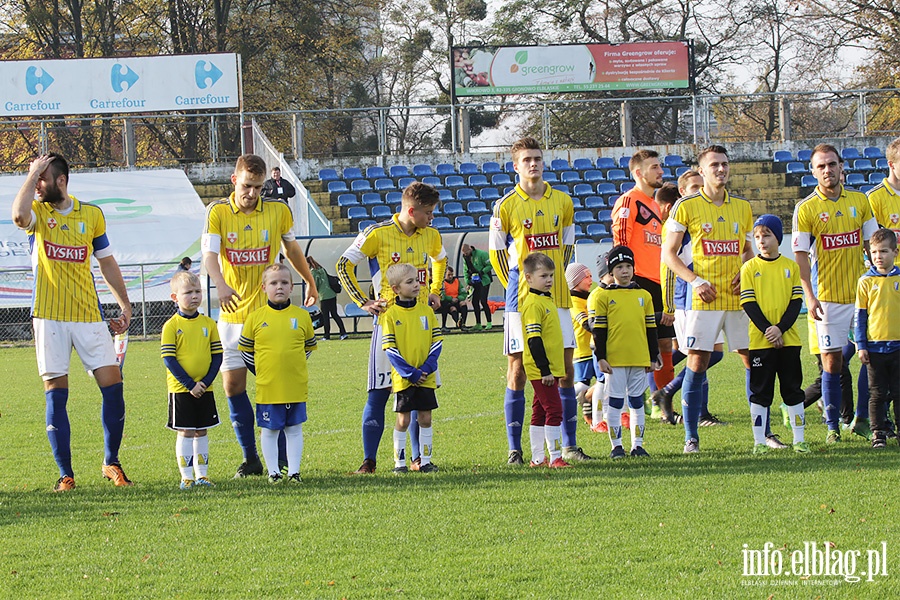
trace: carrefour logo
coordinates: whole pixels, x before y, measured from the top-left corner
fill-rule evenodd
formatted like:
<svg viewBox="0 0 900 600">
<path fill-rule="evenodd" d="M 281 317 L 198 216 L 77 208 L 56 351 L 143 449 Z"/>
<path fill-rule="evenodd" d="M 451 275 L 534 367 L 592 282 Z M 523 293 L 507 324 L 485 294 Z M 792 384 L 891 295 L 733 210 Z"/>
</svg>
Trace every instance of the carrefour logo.
<svg viewBox="0 0 900 600">
<path fill-rule="evenodd" d="M 208 63 L 204 60 L 198 60 L 195 66 L 195 80 L 198 88 L 203 89 L 214 86 L 224 73 L 211 62 Z"/>
<path fill-rule="evenodd" d="M 111 74 L 111 85 L 114 92 L 119 93 L 129 90 L 134 87 L 134 84 L 138 81 L 139 77 L 131 68 L 126 65 L 117 64 L 112 65 Z"/>
<path fill-rule="evenodd" d="M 527 66 L 528 56 L 528 51 L 522 50 L 515 53 L 515 61 L 510 67 L 510 73 L 519 73 L 523 76 L 538 74 L 549 75 L 554 75 L 574 72 L 576 69 L 575 65 L 569 64 Z"/>
<path fill-rule="evenodd" d="M 50 85 L 54 82 L 54 78 L 46 71 L 39 67 L 31 66 L 26 71 L 26 76 L 25 80 L 27 93 L 33 96 L 45 92 Z"/>
</svg>

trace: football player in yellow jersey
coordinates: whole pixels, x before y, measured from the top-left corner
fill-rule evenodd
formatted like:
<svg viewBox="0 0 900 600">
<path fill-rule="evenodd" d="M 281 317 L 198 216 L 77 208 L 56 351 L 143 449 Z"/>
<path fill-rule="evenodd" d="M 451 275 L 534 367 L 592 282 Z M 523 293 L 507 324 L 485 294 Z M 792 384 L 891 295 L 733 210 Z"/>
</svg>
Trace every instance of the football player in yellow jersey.
<svg viewBox="0 0 900 600">
<path fill-rule="evenodd" d="M 91 256 L 97 259 L 101 274 L 121 310 L 121 316 L 110 320 L 108 324 L 116 334 L 127 332 L 132 312 L 123 278 L 106 233 L 105 220 L 100 208 L 80 202 L 68 194 L 69 170 L 67 161 L 60 154 L 52 153 L 34 159 L 12 206 L 12 222 L 29 235 L 35 279 L 34 302 L 32 312 L 39 373 L 44 381 L 47 433 L 54 458 L 61 472 L 54 491 L 67 491 L 75 488 L 70 446 L 70 426 L 66 407 L 69 389 L 68 380 L 71 352 L 74 347 L 86 369 L 92 372 L 102 394 L 101 414 L 104 432 L 104 460 L 101 474 L 119 486 L 132 485 L 120 465 L 118 455 L 124 428 L 125 409 L 121 372 L 117 364 L 112 338 L 101 311 L 91 269 Z"/>
<path fill-rule="evenodd" d="M 588 314 L 587 300 L 592 286 L 592 276 L 588 267 L 579 263 L 571 263 L 566 268 L 565 275 L 572 299 L 570 314 L 576 339 L 576 347 L 573 354 L 573 363 L 576 398 L 582 405 L 582 414 L 589 427 L 593 426 L 591 400 L 585 396 L 591 384 L 591 380 L 596 377 L 591 346 L 592 337 L 590 320 Z"/>
<path fill-rule="evenodd" d="M 495 202 L 489 233 L 489 250 L 491 262 L 499 280 L 506 289 L 504 320 L 504 352 L 508 357 L 507 384 L 504 403 L 509 449 L 508 464 L 523 465 L 521 439 L 525 408 L 524 390 L 526 377 L 522 364 L 524 341 L 519 304 L 529 290 L 521 272 L 523 261 L 531 251 L 540 251 L 555 261 L 557 273 L 551 295 L 558 308 L 563 334 L 566 375 L 560 382 L 559 389 L 563 404 L 563 459 L 571 462 L 591 459 L 577 446 L 576 435 L 578 418 L 572 359 L 576 343 L 569 313 L 571 299 L 563 274 L 574 253 L 574 207 L 570 196 L 553 188 L 543 180 L 543 153 L 536 139 L 526 137 L 515 142 L 511 148 L 512 160 L 519 181 L 514 190 Z"/>
<path fill-rule="evenodd" d="M 888 229 L 882 228 L 873 233 L 870 242 L 870 254 L 873 265 L 859 281 L 857 290 L 855 337 L 861 362 L 868 367 L 869 388 L 868 409 L 873 433 L 872 446 L 875 450 L 885 448 L 889 430 L 886 417 L 888 403 L 893 401 L 895 421 L 900 422 L 900 325 L 897 318 L 900 307 L 900 269 L 895 265 L 898 253 L 896 234 Z"/>
<path fill-rule="evenodd" d="M 705 182 L 697 195 L 679 199 L 666 223 L 667 233 L 662 252 L 664 263 L 693 289 L 685 318 L 685 346 L 680 350 L 688 352 L 687 367 L 682 390 L 682 403 L 684 407 L 685 453 L 699 453 L 699 435 L 697 431 L 702 405 L 702 387 L 718 335 L 723 329 L 731 349 L 740 353 L 746 368 L 749 342 L 747 317 L 739 307 L 740 265 L 753 256 L 750 240 L 752 225 L 752 212 L 747 201 L 730 195 L 725 188 L 731 167 L 725 147 L 713 145 L 698 154 L 699 171 Z M 678 255 L 685 235 L 691 236 L 693 270 L 686 265 Z"/>
<path fill-rule="evenodd" d="M 890 229 L 900 237 L 900 138 L 896 138 L 887 147 L 885 153 L 889 168 L 888 175 L 880 184 L 866 193 L 876 222 L 882 227 Z M 900 265 L 900 258 L 894 263 Z"/>
<path fill-rule="evenodd" d="M 260 194 L 265 181 L 266 167 L 264 160 L 257 155 L 245 154 L 238 158 L 231 180 L 235 190 L 230 197 L 209 205 L 202 240 L 203 263 L 215 286 L 221 309 L 218 324 L 224 355 L 221 369 L 224 389 L 230 409 L 230 418 L 244 457 L 235 477 L 263 474 L 263 468 L 256 446 L 253 408 L 246 391 L 247 370 L 237 348 L 244 321 L 251 312 L 265 305 L 266 301 L 261 284 L 262 274 L 266 267 L 275 263 L 279 248 L 306 283 L 306 306 L 312 306 L 318 298 L 318 293 L 306 259 L 293 231 L 293 219 L 287 205 L 279 201 L 261 199 Z"/>
<path fill-rule="evenodd" d="M 356 474 L 375 473 L 377 452 L 384 429 L 385 408 L 391 392 L 391 364 L 382 347 L 382 330 L 378 319 L 395 295 L 384 273 L 391 264 L 406 262 L 416 267 L 420 286 L 420 301 L 425 302 L 435 311 L 440 307 L 440 298 L 447 260 L 439 232 L 430 226 L 439 195 L 435 187 L 415 181 L 403 191 L 400 211 L 389 220 L 369 227 L 359 234 L 337 262 L 336 271 L 343 288 L 362 309 L 375 317 L 370 350 L 367 388 L 368 396 L 362 417 L 362 433 L 364 460 Z M 367 260 L 377 296 L 376 300 L 369 299 L 360 287 L 355 270 L 357 265 Z M 416 422 L 414 419 L 409 429 L 414 457 L 419 448 Z M 432 267 L 431 282 L 428 281 L 428 263 L 430 259 Z M 414 458 L 411 469 L 416 471 L 420 463 Z"/>
<path fill-rule="evenodd" d="M 813 149 L 810 165 L 818 184 L 813 193 L 796 205 L 793 216 L 792 245 L 798 265 L 809 313 L 814 318 L 823 368 L 822 381 L 822 394 L 828 431 L 826 443 L 832 444 L 841 441 L 839 425 L 841 396 L 840 377 L 843 362 L 842 347 L 847 343 L 853 319 L 856 281 L 865 271 L 863 250 L 868 251 L 868 239 L 877 228 L 867 198 L 859 192 L 845 189 L 841 183 L 842 161 L 836 148 L 828 144 L 820 144 Z"/>
</svg>

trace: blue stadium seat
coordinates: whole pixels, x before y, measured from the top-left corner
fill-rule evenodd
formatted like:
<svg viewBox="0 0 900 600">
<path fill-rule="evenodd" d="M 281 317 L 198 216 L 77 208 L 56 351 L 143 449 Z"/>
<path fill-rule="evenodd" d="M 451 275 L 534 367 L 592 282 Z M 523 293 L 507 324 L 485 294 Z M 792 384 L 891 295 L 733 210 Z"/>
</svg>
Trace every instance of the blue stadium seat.
<svg viewBox="0 0 900 600">
<path fill-rule="evenodd" d="M 395 191 L 386 193 L 385 202 L 390 205 L 396 205 L 402 203 L 402 193 L 398 191 Z"/>
<path fill-rule="evenodd" d="M 560 174 L 560 180 L 564 183 L 573 183 L 582 181 L 581 175 L 576 171 L 565 171 Z"/>
<path fill-rule="evenodd" d="M 364 219 L 369 217 L 368 211 L 365 207 L 361 206 L 353 206 L 347 209 L 347 217 L 352 220 L 359 219 Z"/>
<path fill-rule="evenodd" d="M 546 171 L 546 169 L 543 173 L 543 180 L 548 183 L 558 183 L 559 179 L 557 173 L 552 171 Z"/>
<path fill-rule="evenodd" d="M 392 178 L 409 177 L 410 173 L 408 167 L 404 165 L 394 165 L 389 168 L 389 176 Z"/>
<path fill-rule="evenodd" d="M 599 237 L 608 233 L 607 227 L 601 223 L 592 223 L 586 226 L 586 235 L 590 237 Z"/>
<path fill-rule="evenodd" d="M 459 165 L 458 173 L 461 175 L 471 175 L 479 173 L 478 167 L 475 163 L 469 162 L 464 162 Z"/>
<path fill-rule="evenodd" d="M 578 158 L 573 161 L 572 166 L 574 170 L 580 171 L 584 171 L 589 170 L 595 168 L 591 159 L 583 158 Z"/>
<path fill-rule="evenodd" d="M 434 208 L 433 212 L 433 216 L 437 216 L 442 214 L 441 209 L 441 203 L 438 203 Z"/>
<path fill-rule="evenodd" d="M 799 150 L 797 154 L 797 161 L 809 162 L 811 158 L 812 151 L 808 149 Z"/>
<path fill-rule="evenodd" d="M 478 215 L 490 212 L 486 205 L 484 201 L 470 201 L 466 208 L 466 213 L 473 215 Z"/>
<path fill-rule="evenodd" d="M 873 185 L 877 185 L 881 183 L 886 177 L 884 173 L 876 171 L 869 174 L 868 177 L 868 182 Z"/>
<path fill-rule="evenodd" d="M 490 161 L 489 161 L 482 164 L 481 168 L 481 172 L 486 175 L 490 175 L 502 172 L 502 168 L 499 163 Z"/>
<path fill-rule="evenodd" d="M 674 179 L 674 175 L 670 167 L 664 167 L 662 168 L 663 178 L 665 180 L 672 180 Z"/>
<path fill-rule="evenodd" d="M 375 180 L 374 187 L 375 191 L 382 191 L 393 190 L 397 189 L 392 179 L 386 178 L 380 178 Z"/>
<path fill-rule="evenodd" d="M 413 166 L 413 176 L 417 177 L 421 177 L 430 176 L 434 174 L 432 167 L 428 164 L 417 164 Z"/>
<path fill-rule="evenodd" d="M 794 161 L 795 162 L 789 162 L 786 166 L 786 173 L 799 173 L 801 174 L 810 172 L 806 164 L 807 163 Z"/>
<path fill-rule="evenodd" d="M 573 225 L 574 230 L 576 239 L 584 238 L 586 234 L 585 234 L 583 226 L 580 224 L 575 224 L 577 225 Z"/>
<path fill-rule="evenodd" d="M 426 176 L 422 178 L 422 182 L 435 187 L 438 188 L 442 187 L 442 183 L 439 177 L 435 176 Z"/>
<path fill-rule="evenodd" d="M 867 182 L 866 176 L 860 173 L 847 173 L 845 181 L 846 185 L 852 187 L 857 187 L 863 185 Z"/>
<path fill-rule="evenodd" d="M 568 185 L 562 184 L 557 184 L 552 186 L 552 188 L 561 192 L 571 195 L 571 191 Z"/>
<path fill-rule="evenodd" d="M 439 176 L 443 176 L 452 175 L 456 174 L 456 168 L 451 164 L 445 163 L 441 163 L 436 166 L 436 174 Z"/>
<path fill-rule="evenodd" d="M 451 190 L 444 188 L 438 190 L 439 196 L 441 202 L 452 201 L 453 199 L 453 194 Z"/>
<path fill-rule="evenodd" d="M 502 194 L 505 195 L 511 193 L 515 188 L 515 186 L 510 185 L 512 186 L 504 186 Z"/>
<path fill-rule="evenodd" d="M 361 199 L 361 203 L 365 206 L 378 204 L 382 204 L 382 200 L 380 194 L 373 192 L 363 193 Z"/>
<path fill-rule="evenodd" d="M 455 217 L 455 229 L 472 229 L 476 227 L 475 219 L 470 215 L 463 215 Z"/>
<path fill-rule="evenodd" d="M 443 207 L 443 214 L 450 216 L 459 215 L 464 214 L 464 210 L 461 203 L 457 202 L 446 202 Z"/>
<path fill-rule="evenodd" d="M 490 223 L 492 216 L 491 214 L 484 214 L 479 216 L 478 221 L 478 226 L 482 228 L 490 227 Z"/>
<path fill-rule="evenodd" d="M 332 181 L 340 179 L 340 177 L 335 169 L 328 168 L 324 169 L 319 169 L 319 181 Z"/>
<path fill-rule="evenodd" d="M 358 179 L 351 181 L 350 189 L 355 192 L 370 191 L 373 189 L 370 183 L 367 179 Z"/>
<path fill-rule="evenodd" d="M 600 169 L 605 170 L 617 168 L 617 164 L 616 160 L 610 157 L 598 157 L 596 164 L 597 168 Z"/>
<path fill-rule="evenodd" d="M 874 171 L 875 167 L 870 159 L 857 159 L 853 161 L 853 169 L 856 171 Z"/>
<path fill-rule="evenodd" d="M 884 158 L 884 154 L 879 148 L 875 147 L 865 147 L 863 153 L 863 157 L 867 158 L 875 160 L 875 159 Z"/>
<path fill-rule="evenodd" d="M 550 169 L 554 171 L 565 171 L 570 169 L 569 162 L 565 159 L 553 159 L 550 164 Z"/>
<path fill-rule="evenodd" d="M 497 188 L 491 187 L 487 187 L 481 189 L 479 193 L 480 198 L 486 202 L 495 200 L 500 198 L 500 194 Z"/>
<path fill-rule="evenodd" d="M 664 157 L 663 166 L 672 168 L 676 168 L 681 166 L 685 166 L 683 159 L 680 155 L 668 155 Z"/>
<path fill-rule="evenodd" d="M 801 187 L 813 187 L 817 185 L 817 181 L 814 175 L 803 175 L 801 179 Z"/>
<path fill-rule="evenodd" d="M 584 172 L 583 176 L 584 182 L 599 182 L 605 179 L 602 172 L 600 170 L 592 169 Z"/>
<path fill-rule="evenodd" d="M 603 197 L 594 195 L 592 196 L 587 196 L 584 200 L 584 206 L 586 209 L 593 210 L 604 209 L 607 205 Z"/>
<path fill-rule="evenodd" d="M 572 192 L 574 196 L 586 196 L 590 195 L 594 193 L 594 189 L 592 185 L 588 183 L 578 183 L 573 186 Z"/>
<path fill-rule="evenodd" d="M 488 180 L 486 176 L 482 174 L 475 174 L 468 177 L 468 185 L 471 187 L 481 187 L 489 185 Z"/>
<path fill-rule="evenodd" d="M 344 207 L 355 206 L 360 204 L 359 200 L 355 194 L 346 193 L 338 195 L 338 207 Z"/>
<path fill-rule="evenodd" d="M 401 191 L 417 180 L 413 177 L 403 177 L 398 180 L 397 186 Z"/>
<path fill-rule="evenodd" d="M 617 201 L 620 197 L 620 195 L 618 194 L 611 194 L 613 195 L 609 195 L 605 196 L 606 205 L 609 207 L 614 207 Z"/>
<path fill-rule="evenodd" d="M 513 185 L 513 181 L 508 173 L 501 173 L 492 175 L 491 180 L 491 185 L 496 186 L 500 186 Z"/>
<path fill-rule="evenodd" d="M 791 162 L 795 160 L 791 152 L 784 150 L 775 151 L 773 159 L 775 163 L 782 163 Z"/>
<path fill-rule="evenodd" d="M 607 172 L 606 176 L 609 181 L 624 181 L 629 180 L 625 170 L 621 169 L 612 169 Z"/>
<path fill-rule="evenodd" d="M 581 198 L 577 196 L 571 196 L 573 205 L 574 210 L 575 209 L 582 209 L 585 207 Z"/>
<path fill-rule="evenodd" d="M 623 156 L 618 159 L 618 164 L 619 168 L 627 170 L 629 170 L 630 156 Z"/>
<path fill-rule="evenodd" d="M 343 169 L 343 179 L 346 180 L 360 179 L 364 177 L 363 176 L 361 169 L 354 167 L 347 167 Z"/>
<path fill-rule="evenodd" d="M 451 175 L 446 177 L 445 182 L 446 187 L 450 188 L 465 187 L 465 181 L 463 177 L 459 175 Z"/>
<path fill-rule="evenodd" d="M 878 158 L 875 163 L 876 169 L 881 170 L 888 170 L 889 166 L 888 162 L 886 158 Z"/>
<path fill-rule="evenodd" d="M 376 224 L 376 221 L 366 219 L 368 220 L 363 220 L 358 223 L 358 231 L 362 232 L 363 231 L 368 227 Z M 355 303 L 354 306 L 356 306 Z"/>
<path fill-rule="evenodd" d="M 371 179 L 384 178 L 388 176 L 383 167 L 379 166 L 372 166 L 366 168 L 366 178 Z"/>
<path fill-rule="evenodd" d="M 681 175 L 689 171 L 691 167 L 685 166 L 683 167 L 679 167 L 675 169 L 675 175 L 676 179 L 681 177 Z"/>
<path fill-rule="evenodd" d="M 848 147 L 841 150 L 841 157 L 845 160 L 853 160 L 862 157 L 858 149 L 854 147 Z"/>
<path fill-rule="evenodd" d="M 621 194 L 623 194 L 635 187 L 635 182 L 633 181 L 625 181 L 620 185 L 620 189 L 619 190 Z"/>
<path fill-rule="evenodd" d="M 385 220 L 391 218 L 394 211 L 393 207 L 383 204 L 372 207 L 372 218 L 376 220 Z"/>
<path fill-rule="evenodd" d="M 431 226 L 437 229 L 451 229 L 452 227 L 450 219 L 446 217 L 440 216 L 433 218 Z"/>
<path fill-rule="evenodd" d="M 336 181 L 332 181 L 328 182 L 327 188 L 328 192 L 333 193 L 340 193 L 349 191 L 346 182 L 341 180 Z"/>
<path fill-rule="evenodd" d="M 596 193 L 599 195 L 603 195 L 618 194 L 618 189 L 615 183 L 604 182 L 606 183 L 599 183 L 597 186 Z"/>
<path fill-rule="evenodd" d="M 871 190 L 875 188 L 876 186 L 871 184 L 867 184 L 865 185 L 859 186 L 859 191 L 866 194 Z"/>
<path fill-rule="evenodd" d="M 602 210 L 598 211 L 597 216 L 597 220 L 603 222 L 607 223 L 611 223 L 612 219 L 612 211 L 607 209 L 608 210 Z"/>
<path fill-rule="evenodd" d="M 476 200 L 478 196 L 474 189 L 470 188 L 459 188 L 456 193 L 456 199 L 462 202 L 467 202 L 472 200 Z"/>
<path fill-rule="evenodd" d="M 576 238 L 575 243 L 577 245 L 593 243 L 595 242 L 590 238 L 586 237 L 578 237 L 576 234 Z"/>
<path fill-rule="evenodd" d="M 504 172 L 511 174 L 516 172 L 515 171 L 512 161 L 507 161 L 504 165 Z"/>
<path fill-rule="evenodd" d="M 574 223 L 580 224 L 584 224 L 591 223 L 595 222 L 594 217 L 592 212 L 587 210 L 580 210 L 574 212 Z"/>
</svg>

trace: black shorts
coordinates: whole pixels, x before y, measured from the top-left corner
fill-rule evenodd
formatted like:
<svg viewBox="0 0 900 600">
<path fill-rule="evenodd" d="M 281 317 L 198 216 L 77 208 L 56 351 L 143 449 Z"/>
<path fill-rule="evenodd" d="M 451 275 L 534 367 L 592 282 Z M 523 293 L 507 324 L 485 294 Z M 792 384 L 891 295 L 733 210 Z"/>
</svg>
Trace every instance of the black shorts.
<svg viewBox="0 0 900 600">
<path fill-rule="evenodd" d="M 439 407 L 436 398 L 435 389 L 416 386 L 412 386 L 395 393 L 394 412 L 401 413 L 407 413 L 413 411 L 422 411 L 433 410 Z"/>
<path fill-rule="evenodd" d="M 213 391 L 206 391 L 201 397 L 197 398 L 186 392 L 168 394 L 168 417 L 167 428 L 175 430 L 200 430 L 215 427 L 219 422 Z"/>
<path fill-rule="evenodd" d="M 659 339 L 675 337 L 675 332 L 674 325 L 661 325 L 661 317 L 663 310 L 663 303 L 661 285 L 649 279 L 635 275 L 633 279 L 636 284 L 641 288 L 649 292 L 651 296 L 654 310 L 657 328 L 657 336 Z"/>
</svg>

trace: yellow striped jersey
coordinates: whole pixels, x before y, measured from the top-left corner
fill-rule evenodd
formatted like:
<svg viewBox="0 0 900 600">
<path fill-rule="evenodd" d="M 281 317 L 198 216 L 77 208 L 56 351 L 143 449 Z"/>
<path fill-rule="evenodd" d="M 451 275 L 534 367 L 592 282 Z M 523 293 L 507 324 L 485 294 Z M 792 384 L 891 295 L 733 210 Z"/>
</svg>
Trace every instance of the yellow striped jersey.
<svg viewBox="0 0 900 600">
<path fill-rule="evenodd" d="M 802 299 L 803 293 L 800 282 L 799 267 L 796 262 L 781 254 L 777 259 L 768 259 L 758 256 L 745 263 L 741 269 L 741 303 L 756 302 L 766 319 L 773 325 L 778 324 L 786 311 L 790 302 L 795 299 Z M 751 321 L 749 325 L 750 350 L 766 349 L 774 347 Z M 797 321 L 791 328 L 782 334 L 784 346 L 801 346 Z"/>
<path fill-rule="evenodd" d="M 396 263 L 408 263 L 417 268 L 420 287 L 419 301 L 427 304 L 429 292 L 441 297 L 443 280 L 446 269 L 447 259 L 439 230 L 429 226 L 417 230 L 408 237 L 403 231 L 396 213 L 391 219 L 368 227 L 357 236 L 338 261 L 336 271 L 343 287 L 357 305 L 362 306 L 369 298 L 359 286 L 355 267 L 364 260 L 368 260 L 369 269 L 377 297 L 390 302 L 395 296 L 384 273 L 390 265 Z M 430 280 L 428 266 L 429 257 L 433 267 Z"/>
<path fill-rule="evenodd" d="M 425 303 L 420 300 L 412 308 L 406 308 L 393 302 L 377 320 L 382 327 L 382 349 L 388 351 L 395 347 L 402 358 L 413 367 L 420 369 L 428 357 L 434 345 L 442 343 L 442 334 L 433 310 Z M 392 388 L 395 393 L 416 385 L 401 376 L 392 366 L 391 372 Z M 437 372 L 434 371 L 427 376 L 425 381 L 418 387 L 437 388 Z"/>
<path fill-rule="evenodd" d="M 549 361 L 552 375 L 556 377 L 565 377 L 565 369 L 563 339 L 558 308 L 552 297 L 538 293 L 528 292 L 520 307 L 520 313 L 525 343 L 523 354 L 523 363 L 528 381 L 540 380 L 542 376 L 532 356 L 528 340 L 536 337 L 542 340 L 546 356 Z"/>
<path fill-rule="evenodd" d="M 518 185 L 502 198 L 495 202 L 489 231 L 489 252 L 492 265 L 501 283 L 506 289 L 506 310 L 518 311 L 520 302 L 527 296 L 529 288 L 522 272 L 523 259 L 532 251 L 544 253 L 552 259 L 556 266 L 552 296 L 558 308 L 569 308 L 571 304 L 570 294 L 564 275 L 565 269 L 573 255 L 574 244 L 573 203 L 569 195 L 554 189 L 545 181 L 545 193 L 539 200 L 534 200 Z"/>
<path fill-rule="evenodd" d="M 792 223 L 792 249 L 796 252 L 808 252 L 811 266 L 811 281 L 814 292 L 820 301 L 845 304 L 853 304 L 855 297 L 857 280 L 865 271 L 863 245 L 877 228 L 867 199 L 863 193 L 843 188 L 837 201 L 824 196 L 817 187 L 815 191 L 795 206 Z"/>
<path fill-rule="evenodd" d="M 656 327 L 654 309 L 650 293 L 636 286 L 624 288 L 614 284 L 607 288 L 600 288 L 591 294 L 589 307 L 593 314 L 593 329 L 604 328 L 608 330 L 607 337 L 606 359 L 611 367 L 649 367 L 651 360 L 646 333 L 647 329 Z"/>
<path fill-rule="evenodd" d="M 690 299 L 691 293 L 691 286 L 677 276 L 664 262 L 660 260 L 660 276 L 661 292 L 663 300 L 663 313 L 674 314 L 676 310 L 684 310 Z M 685 232 L 677 255 L 688 268 L 693 269 L 691 253 L 691 239 L 689 234 Z M 664 226 L 661 234 L 662 242 L 664 245 L 668 232 L 668 228 Z"/>
<path fill-rule="evenodd" d="M 693 271 L 701 278 L 710 282 L 716 288 L 717 298 L 711 303 L 704 303 L 693 288 L 687 298 L 686 310 L 740 310 L 739 296 L 732 292 L 732 280 L 739 272 L 743 262 L 742 253 L 746 243 L 751 240 L 753 219 L 750 205 L 745 199 L 733 196 L 726 191 L 723 205 L 717 206 L 702 190 L 695 194 L 678 199 L 665 225 L 670 232 L 684 232 L 690 236 Z"/>
<path fill-rule="evenodd" d="M 856 299 L 857 325 L 865 324 L 865 330 L 857 326 L 855 338 L 859 348 L 877 352 L 892 352 L 900 349 L 900 312 L 900 269 L 895 265 L 889 274 L 881 274 L 873 266 L 858 280 Z M 860 318 L 860 312 L 866 313 Z M 895 372 L 894 377 L 899 376 Z"/>
<path fill-rule="evenodd" d="M 891 186 L 886 179 L 882 182 L 866 193 L 873 215 L 877 223 L 882 227 L 890 229 L 900 238 L 900 196 Z M 898 255 L 894 264 L 900 266 L 900 255 Z"/>
<path fill-rule="evenodd" d="M 101 259 L 112 255 L 112 249 L 107 238 L 104 214 L 99 207 L 81 202 L 70 195 L 73 204 L 69 212 L 62 214 L 54 209 L 50 204 L 36 200 L 32 204 L 33 221 L 30 228 L 26 232 L 29 238 L 32 265 L 35 281 L 35 288 L 33 293 L 32 316 L 36 318 L 74 322 L 100 322 L 103 318 L 91 268 L 91 255 Z"/>
<path fill-rule="evenodd" d="M 218 253 L 224 279 L 241 297 L 236 312 L 220 312 L 219 320 L 231 323 L 243 323 L 250 313 L 266 304 L 266 296 L 262 289 L 262 274 L 266 267 L 275 263 L 281 248 L 282 241 L 292 241 L 296 237 L 293 231 L 293 218 L 289 207 L 282 201 L 260 199 L 255 210 L 248 215 L 240 211 L 232 193 L 230 197 L 210 204 L 207 208 L 205 228 L 202 239 L 202 251 Z"/>
<path fill-rule="evenodd" d="M 195 381 L 201 381 L 209 371 L 212 354 L 222 354 L 223 350 L 215 321 L 207 316 L 198 313 L 192 319 L 176 313 L 163 326 L 161 337 L 161 358 L 174 357 L 189 376 Z M 171 372 L 167 370 L 167 388 L 170 393 L 191 392 L 181 384 Z"/>
<path fill-rule="evenodd" d="M 576 343 L 576 348 L 574 349 L 573 360 L 576 362 L 590 359 L 592 355 L 591 343 L 592 341 L 592 335 L 589 328 L 590 324 L 587 308 L 587 297 L 581 297 L 577 291 L 571 294 L 572 305 L 569 310 L 571 315 Z M 588 326 L 587 330 L 584 325 Z"/>
<path fill-rule="evenodd" d="M 244 324 L 238 347 L 242 353 L 252 353 L 256 375 L 256 404 L 290 404 L 308 401 L 308 373 L 306 352 L 317 349 L 316 339 L 310 315 L 305 309 L 291 304 L 279 309 L 267 304 L 249 314 Z"/>
</svg>

